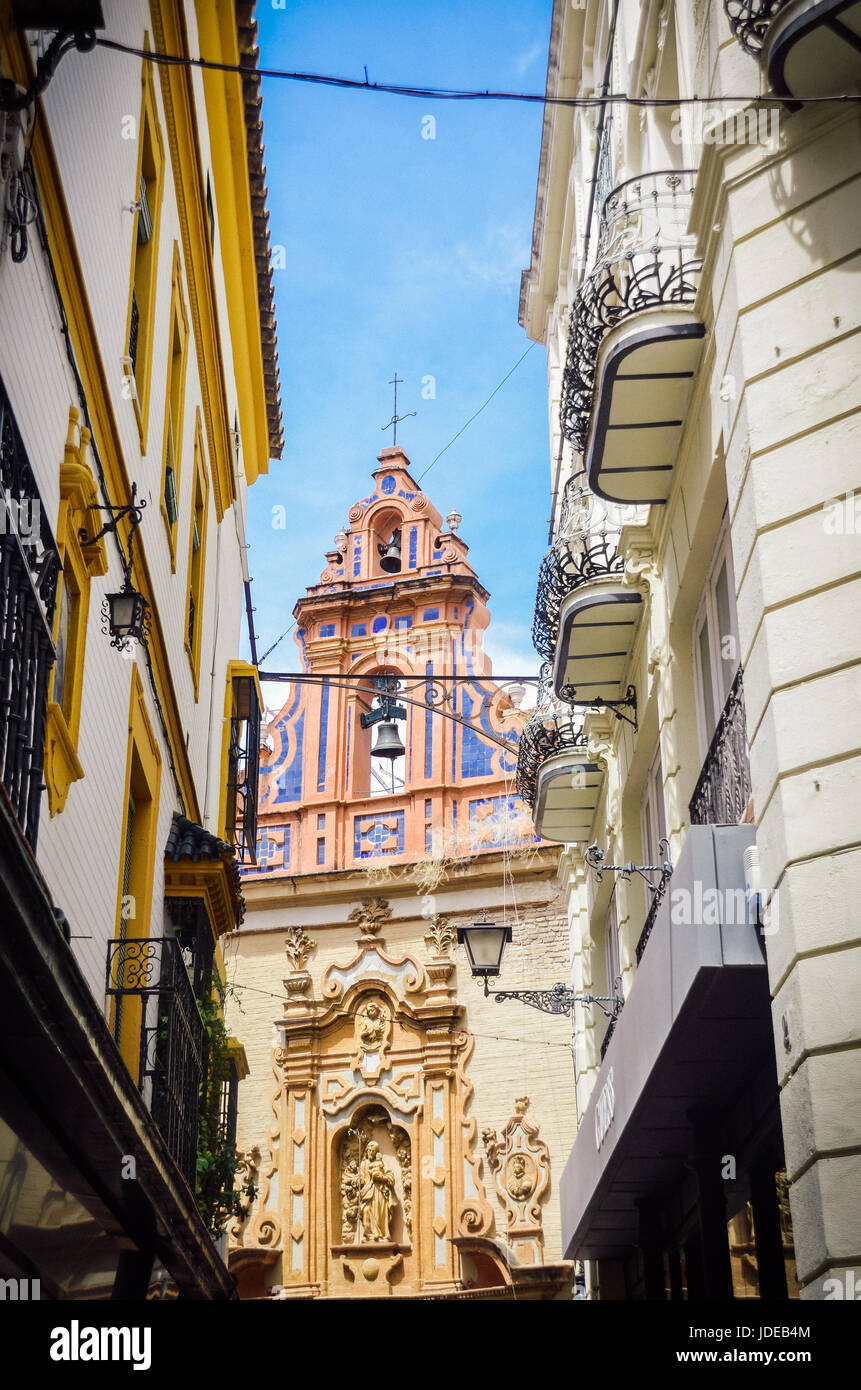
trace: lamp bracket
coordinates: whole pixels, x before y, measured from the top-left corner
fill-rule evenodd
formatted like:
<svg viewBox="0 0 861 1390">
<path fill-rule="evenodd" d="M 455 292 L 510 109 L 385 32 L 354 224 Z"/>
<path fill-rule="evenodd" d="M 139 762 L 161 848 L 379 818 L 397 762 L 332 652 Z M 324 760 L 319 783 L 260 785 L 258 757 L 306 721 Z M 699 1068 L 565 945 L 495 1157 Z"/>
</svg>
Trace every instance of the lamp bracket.
<svg viewBox="0 0 861 1390">
<path fill-rule="evenodd" d="M 632 874 L 636 874 L 642 879 L 653 896 L 653 902 L 659 902 L 663 896 L 668 882 L 673 872 L 673 867 L 669 860 L 669 843 L 665 837 L 659 841 L 658 848 L 664 852 L 664 860 L 661 864 L 637 866 L 631 861 L 622 865 L 612 865 L 605 862 L 604 853 L 594 841 L 584 853 L 584 862 L 594 872 L 596 882 L 600 883 L 605 872 L 618 873 L 624 882 L 629 882 Z M 652 875 L 658 875 L 657 881 L 653 879 Z"/>
<path fill-rule="evenodd" d="M 621 996 L 595 996 L 589 993 L 580 995 L 560 982 L 548 989 L 518 990 L 489 990 L 485 979 L 485 995 L 494 997 L 497 1002 L 515 999 L 542 1012 L 557 1015 L 570 1014 L 578 1003 L 585 1006 L 596 1005 L 608 1019 L 616 1019 L 620 1014 L 624 1001 Z"/>
</svg>

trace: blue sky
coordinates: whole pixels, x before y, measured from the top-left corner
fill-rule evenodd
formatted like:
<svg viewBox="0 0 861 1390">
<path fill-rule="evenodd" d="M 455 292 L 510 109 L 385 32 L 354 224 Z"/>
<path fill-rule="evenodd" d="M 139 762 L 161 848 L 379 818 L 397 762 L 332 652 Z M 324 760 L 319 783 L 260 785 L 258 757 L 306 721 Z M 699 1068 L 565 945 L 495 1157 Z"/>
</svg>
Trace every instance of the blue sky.
<svg viewBox="0 0 861 1390">
<path fill-rule="evenodd" d="M 392 415 L 391 377 L 399 371 L 399 412 L 417 411 L 398 431 L 417 477 L 493 390 L 529 345 L 517 319 L 520 273 L 529 258 L 542 114 L 540 105 L 430 101 L 265 80 L 263 111 L 272 244 L 285 247 L 286 267 L 274 273 L 286 446 L 283 459 L 250 491 L 249 551 L 260 655 L 290 622 L 294 601 L 325 567 L 324 555 L 353 502 L 366 494 L 377 453 L 392 437 L 380 429 Z M 543 91 L 551 0 L 437 0 L 434 4 L 308 3 L 257 1 L 262 65 L 364 78 L 416 85 Z M 486 642 L 498 675 L 537 669 L 529 635 L 538 562 L 546 544 L 549 480 L 544 349 L 537 344 L 480 417 L 433 467 L 422 485 L 443 514 L 456 505 L 475 569 L 491 594 L 492 623 Z M 288 636 L 265 664 L 271 669 L 295 669 L 295 646 Z M 287 530 L 272 529 L 273 507 L 287 507 Z M 421 138 L 425 116 L 436 118 L 435 140 Z M 435 377 L 436 399 L 422 399 L 421 382 Z"/>
</svg>

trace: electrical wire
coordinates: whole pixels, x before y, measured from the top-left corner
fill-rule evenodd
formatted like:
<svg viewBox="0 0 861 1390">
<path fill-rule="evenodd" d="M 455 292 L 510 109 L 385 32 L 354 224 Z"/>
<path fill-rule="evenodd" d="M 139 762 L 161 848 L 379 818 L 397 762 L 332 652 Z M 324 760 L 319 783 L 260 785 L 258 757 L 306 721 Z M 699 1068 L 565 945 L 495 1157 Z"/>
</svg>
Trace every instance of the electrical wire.
<svg viewBox="0 0 861 1390">
<path fill-rule="evenodd" d="M 420 484 L 422 480 L 442 456 L 469 426 L 483 411 L 497 393 L 518 368 L 520 364 L 536 345 L 533 341 L 514 365 L 506 374 L 479 408 L 464 424 L 424 470 L 418 476 L 417 480 Z"/>
<path fill-rule="evenodd" d="M 559 1043 L 530 1036 L 511 1036 L 490 1034 L 479 1032 L 472 1028 L 459 1024 L 456 1031 L 469 1032 L 472 1037 L 501 1042 L 520 1044 L 527 1044 L 570 1051 L 570 1042 Z M 252 985 L 242 983 L 233 979 L 230 983 L 230 990 L 235 991 L 242 990 L 259 994 L 277 1000 L 283 1005 L 285 1001 L 284 995 Z M 345 1018 L 359 1017 L 360 1009 L 334 1007 L 333 1014 Z M 549 1015 L 545 1017 L 565 1017 L 562 1015 Z"/>
<path fill-rule="evenodd" d="M 251 76 L 430 100 L 496 101 L 588 109 L 611 104 L 653 108 L 730 103 L 774 103 L 782 100 L 773 93 L 740 95 L 672 97 L 635 97 L 625 93 L 611 93 L 586 97 L 561 97 L 540 93 L 513 92 L 501 90 L 444 88 L 364 81 L 331 75 L 225 63 L 199 57 L 167 54 L 126 44 L 100 36 L 96 41 L 97 46 L 165 66 L 199 68 L 247 77 Z M 861 103 L 861 93 L 837 93 L 825 95 L 804 96 L 794 93 L 791 100 L 804 104 L 830 102 Z"/>
</svg>

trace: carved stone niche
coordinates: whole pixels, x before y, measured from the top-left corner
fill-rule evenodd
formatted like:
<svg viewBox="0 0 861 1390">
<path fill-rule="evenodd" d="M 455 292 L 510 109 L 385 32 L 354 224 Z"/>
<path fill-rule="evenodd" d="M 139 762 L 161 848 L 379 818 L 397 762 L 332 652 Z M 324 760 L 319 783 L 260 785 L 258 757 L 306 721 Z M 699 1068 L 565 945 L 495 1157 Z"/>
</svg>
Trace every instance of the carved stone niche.
<svg viewBox="0 0 861 1390">
<path fill-rule="evenodd" d="M 411 1137 L 405 1128 L 395 1123 L 384 1106 L 373 1104 L 357 1110 L 349 1124 L 338 1131 L 333 1138 L 333 1182 L 331 1231 L 336 1242 L 331 1246 L 345 1284 L 364 1296 L 391 1294 L 391 1286 L 403 1273 L 403 1258 L 412 1247 L 412 1204 L 413 1174 Z"/>
<path fill-rule="evenodd" d="M 529 1099 L 525 1096 L 515 1100 L 515 1114 L 509 1119 L 500 1138 L 494 1129 L 485 1129 L 482 1134 L 488 1164 L 494 1176 L 498 1196 L 506 1211 L 506 1241 L 522 1263 L 535 1265 L 544 1263 L 541 1201 L 549 1185 L 550 1171 L 549 1153 L 545 1143 L 539 1139 L 539 1127 L 526 1117 Z"/>
</svg>

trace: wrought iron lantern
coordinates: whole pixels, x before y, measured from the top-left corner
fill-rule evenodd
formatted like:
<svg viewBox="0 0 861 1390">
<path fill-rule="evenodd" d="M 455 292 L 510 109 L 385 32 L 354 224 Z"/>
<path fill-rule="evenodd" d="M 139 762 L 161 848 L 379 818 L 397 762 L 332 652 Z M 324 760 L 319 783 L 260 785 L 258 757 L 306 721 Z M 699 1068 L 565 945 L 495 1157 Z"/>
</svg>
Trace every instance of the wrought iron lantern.
<svg viewBox="0 0 861 1390">
<path fill-rule="evenodd" d="M 132 482 L 130 503 L 122 506 L 102 505 L 98 509 L 110 513 L 110 518 L 96 535 L 91 538 L 85 528 L 79 531 L 80 544 L 85 548 L 95 544 L 110 531 L 114 532 L 120 549 L 124 575 L 122 590 L 105 596 L 102 607 L 103 630 L 111 636 L 111 645 L 121 651 L 125 650 L 127 641 L 132 638 L 142 643 L 146 641 L 149 616 L 149 606 L 144 596 L 135 589 L 132 581 L 134 537 L 147 501 L 137 498 L 136 484 Z M 129 516 L 128 555 L 126 559 L 118 531 L 118 522 Z"/>
<path fill-rule="evenodd" d="M 487 986 L 488 977 L 499 975 L 504 947 L 512 938 L 512 929 L 510 925 L 500 924 L 487 920 L 487 910 L 483 908 L 480 920 L 471 925 L 457 927 L 457 941 L 465 946 L 472 976 L 485 979 L 485 994 L 489 993 Z"/>
<path fill-rule="evenodd" d="M 597 1005 L 608 1018 L 614 1019 L 618 1017 L 624 1002 L 620 995 L 609 996 L 579 995 L 561 982 L 549 989 L 503 990 L 489 990 L 487 982 L 489 977 L 499 975 L 505 945 L 512 940 L 512 929 L 487 920 L 486 910 L 482 910 L 481 920 L 469 926 L 457 927 L 457 941 L 465 946 L 472 976 L 483 979 L 485 997 L 493 996 L 497 1002 L 516 999 L 543 1012 L 559 1015 L 571 1013 L 575 1004 Z"/>
<path fill-rule="evenodd" d="M 124 649 L 127 640 L 132 638 L 143 643 L 146 637 L 146 625 L 149 606 L 145 598 L 133 588 L 128 578 L 121 591 L 106 596 L 108 630 L 111 637 L 111 645 L 119 650 Z"/>
</svg>

